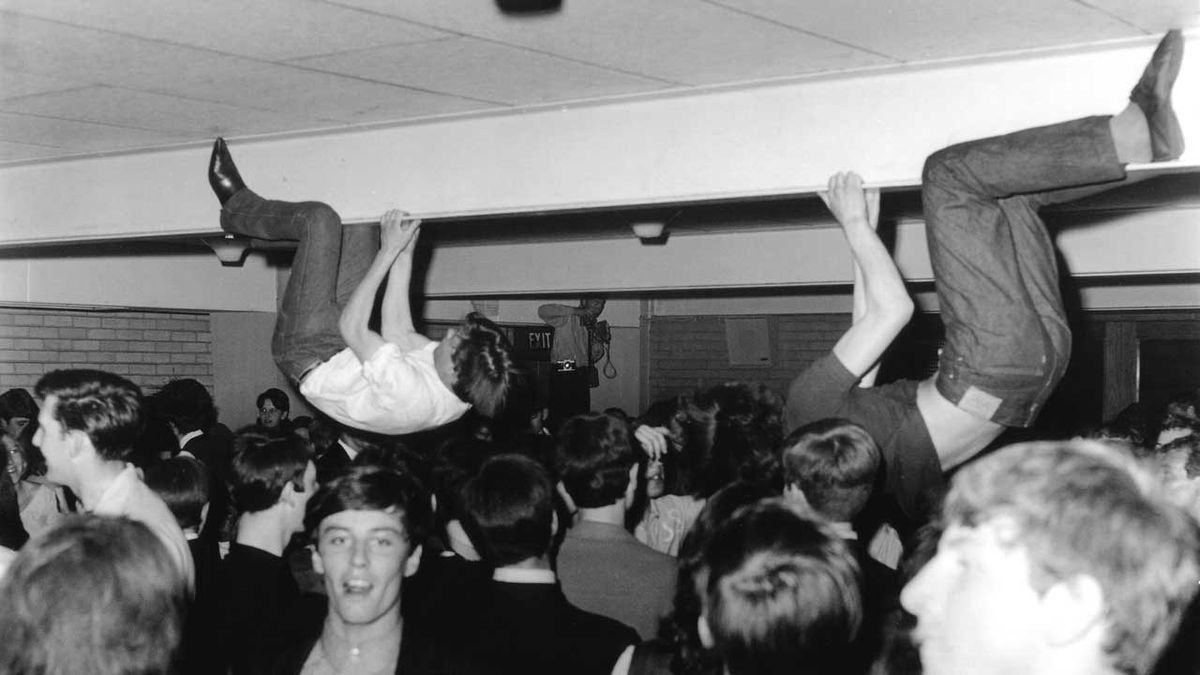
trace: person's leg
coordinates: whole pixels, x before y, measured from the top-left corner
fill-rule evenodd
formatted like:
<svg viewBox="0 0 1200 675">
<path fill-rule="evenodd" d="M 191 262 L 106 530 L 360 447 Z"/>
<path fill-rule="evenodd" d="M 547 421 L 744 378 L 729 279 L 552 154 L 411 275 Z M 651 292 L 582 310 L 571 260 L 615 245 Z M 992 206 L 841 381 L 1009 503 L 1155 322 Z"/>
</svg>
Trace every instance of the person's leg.
<svg viewBox="0 0 1200 675">
<path fill-rule="evenodd" d="M 272 352 L 280 370 L 294 382 L 298 382 L 307 371 L 346 347 L 338 329 L 339 308 L 337 304 L 337 294 L 343 229 L 339 215 L 327 205 L 317 202 L 288 202 L 264 199 L 248 189 L 241 189 L 228 199 L 222 209 L 221 224 L 225 231 L 261 239 L 298 241 L 290 276 L 279 311 L 272 342 Z"/>
<path fill-rule="evenodd" d="M 1052 196 L 1038 195 L 1081 186 L 1116 182 L 1124 178 L 1107 117 L 1095 117 L 957 145 L 935 153 L 927 161 L 923 178 L 923 196 L 930 252 L 946 334 L 946 344 L 940 359 L 936 387 L 942 396 L 966 411 L 1008 426 L 1028 426 L 1064 371 L 1070 352 L 1070 337 L 1063 312 L 1053 246 L 1036 209 Z"/>
</svg>

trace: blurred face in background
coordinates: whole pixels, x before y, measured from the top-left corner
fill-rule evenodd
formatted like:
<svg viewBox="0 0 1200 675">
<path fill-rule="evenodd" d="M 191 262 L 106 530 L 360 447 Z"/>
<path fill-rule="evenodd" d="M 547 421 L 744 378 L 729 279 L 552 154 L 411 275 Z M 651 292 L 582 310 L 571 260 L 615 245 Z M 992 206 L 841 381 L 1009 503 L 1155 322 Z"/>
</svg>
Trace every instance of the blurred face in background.
<svg viewBox="0 0 1200 675">
<path fill-rule="evenodd" d="M 267 429 L 277 429 L 288 414 L 284 411 L 275 407 L 274 403 L 269 400 L 264 400 L 263 404 L 258 410 L 258 420 L 260 425 Z"/>
</svg>

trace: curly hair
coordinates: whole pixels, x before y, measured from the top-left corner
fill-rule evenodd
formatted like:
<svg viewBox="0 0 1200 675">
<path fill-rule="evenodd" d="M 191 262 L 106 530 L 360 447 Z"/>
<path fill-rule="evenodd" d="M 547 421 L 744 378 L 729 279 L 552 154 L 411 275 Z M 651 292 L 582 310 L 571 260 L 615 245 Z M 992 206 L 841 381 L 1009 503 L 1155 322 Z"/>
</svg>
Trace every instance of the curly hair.
<svg viewBox="0 0 1200 675">
<path fill-rule="evenodd" d="M 492 417 L 502 408 L 514 374 L 514 365 L 511 358 L 511 345 L 500 327 L 477 312 L 470 312 L 458 330 L 459 341 L 453 352 L 452 358 L 455 375 L 454 393 L 461 399 L 472 404 L 483 416 Z"/>
</svg>

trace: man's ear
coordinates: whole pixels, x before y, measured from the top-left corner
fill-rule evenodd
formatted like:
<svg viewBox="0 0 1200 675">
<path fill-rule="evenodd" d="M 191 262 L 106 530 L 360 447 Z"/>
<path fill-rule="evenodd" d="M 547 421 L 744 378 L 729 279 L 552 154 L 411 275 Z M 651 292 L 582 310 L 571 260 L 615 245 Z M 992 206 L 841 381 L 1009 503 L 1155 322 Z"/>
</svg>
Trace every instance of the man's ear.
<svg viewBox="0 0 1200 675">
<path fill-rule="evenodd" d="M 697 625 L 698 635 L 703 646 L 707 649 L 712 649 L 715 645 L 715 640 L 713 636 L 708 622 L 706 613 L 702 613 L 697 620 Z"/>
<path fill-rule="evenodd" d="M 625 507 L 629 508 L 632 504 L 635 498 L 638 480 L 638 473 L 640 468 L 639 464 L 635 462 L 631 467 L 629 471 L 629 481 L 623 498 Z"/>
<path fill-rule="evenodd" d="M 558 516 L 557 509 L 552 510 L 551 535 L 552 540 L 558 533 L 559 531 L 559 520 Z"/>
<path fill-rule="evenodd" d="M 416 574 L 419 569 L 420 563 L 422 556 L 423 548 L 421 544 L 412 549 L 408 558 L 405 563 L 404 573 L 404 577 L 410 577 Z"/>
<path fill-rule="evenodd" d="M 797 483 L 793 482 L 787 484 L 784 489 L 784 498 L 788 503 L 801 506 L 809 510 L 812 510 L 806 496 Z"/>
<path fill-rule="evenodd" d="M 67 447 L 67 454 L 70 459 L 76 460 L 89 455 L 97 455 L 96 451 L 89 436 L 81 430 L 73 429 L 66 432 L 70 441 Z"/>
<path fill-rule="evenodd" d="M 294 506 L 296 502 L 296 495 L 298 491 L 293 482 L 289 479 L 285 484 L 281 492 L 278 502 L 290 506 Z"/>
<path fill-rule="evenodd" d="M 1047 639 L 1052 645 L 1061 647 L 1085 639 L 1090 634 L 1102 640 L 1105 632 L 1105 606 L 1104 593 L 1098 581 L 1090 575 L 1079 574 L 1054 583 L 1042 596 L 1041 602 L 1046 611 L 1043 615 L 1046 621 Z"/>
</svg>

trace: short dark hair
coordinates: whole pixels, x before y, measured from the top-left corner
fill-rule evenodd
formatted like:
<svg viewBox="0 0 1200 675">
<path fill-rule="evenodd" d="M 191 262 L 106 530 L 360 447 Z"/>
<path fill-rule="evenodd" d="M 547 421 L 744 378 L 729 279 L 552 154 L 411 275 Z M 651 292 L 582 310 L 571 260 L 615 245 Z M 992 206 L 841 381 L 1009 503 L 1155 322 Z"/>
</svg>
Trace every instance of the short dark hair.
<svg viewBox="0 0 1200 675">
<path fill-rule="evenodd" d="M 275 436 L 252 430 L 244 430 L 235 437 L 232 464 L 232 493 L 235 506 L 242 512 L 259 512 L 270 508 L 278 502 L 286 485 L 290 482 L 297 491 L 304 491 L 303 478 L 310 457 L 303 439 L 289 435 Z"/>
<path fill-rule="evenodd" d="M 804 673 L 840 673 L 845 669 L 848 649 L 854 641 L 862 621 L 861 573 L 855 558 L 843 540 L 818 519 L 803 515 L 777 500 L 763 502 L 743 509 L 716 531 L 704 555 L 710 571 L 707 586 L 708 602 L 707 619 L 716 647 L 731 675 Z"/>
<path fill-rule="evenodd" d="M 211 396 L 206 387 L 196 380 L 188 378 L 171 380 L 152 396 L 155 406 L 155 411 L 164 419 L 174 425 L 178 432 L 183 433 L 206 429 L 216 422 L 216 409 Z"/>
<path fill-rule="evenodd" d="M 359 510 L 394 512 L 399 516 L 409 542 L 412 547 L 422 544 L 432 528 L 432 507 L 429 494 L 423 485 L 413 476 L 382 465 L 366 464 L 355 464 L 329 481 L 321 485 L 308 503 L 305 518 L 305 527 L 313 541 L 317 541 L 320 523 L 327 517 L 344 511 Z"/>
<path fill-rule="evenodd" d="M 464 524 L 476 547 L 487 562 L 498 567 L 509 565 L 546 554 L 553 539 L 554 489 L 547 471 L 535 460 L 517 454 L 502 454 L 489 459 L 463 489 L 463 503 L 468 516 Z"/>
<path fill-rule="evenodd" d="M 201 524 L 204 506 L 209 503 L 209 477 L 207 469 L 201 461 L 187 456 L 178 456 L 153 465 L 145 469 L 144 482 L 163 499 L 182 529 L 197 529 Z"/>
<path fill-rule="evenodd" d="M 120 675 L 171 672 L 172 659 L 181 638 L 187 592 L 175 562 L 162 542 L 144 524 L 122 517 L 76 515 L 68 516 L 22 548 L 0 586 L 0 636 L 0 673 L 54 673 L 64 675 Z"/>
<path fill-rule="evenodd" d="M 58 401 L 52 416 L 68 431 L 77 430 L 86 433 L 99 456 L 109 461 L 123 461 L 128 458 L 143 429 L 142 396 L 139 387 L 129 380 L 108 372 L 96 370 L 55 370 L 41 377 L 35 388 L 38 398 L 43 400 L 54 395 Z"/>
<path fill-rule="evenodd" d="M 630 468 L 638 462 L 630 444 L 627 424 L 607 414 L 590 413 L 569 418 L 559 430 L 556 443 L 556 468 L 567 491 L 579 508 L 597 508 L 610 505 L 622 498 L 628 488 Z"/>
<path fill-rule="evenodd" d="M 33 396 L 26 390 L 22 388 L 12 388 L 0 395 L 0 420 L 8 421 L 16 417 L 28 418 L 32 424 L 38 415 L 38 406 Z"/>
<path fill-rule="evenodd" d="M 264 403 L 269 400 L 275 408 L 286 413 L 290 411 L 290 400 L 286 393 L 278 388 L 272 387 L 260 393 L 256 399 L 256 408 L 261 409 Z"/>
<path fill-rule="evenodd" d="M 845 419 L 831 418 L 814 422 L 796 429 L 784 440 L 782 456 L 785 483 L 798 485 L 810 506 L 824 516 L 836 521 L 849 521 L 859 513 L 868 501 L 882 461 L 881 453 L 875 441 L 865 429 Z"/>
<path fill-rule="evenodd" d="M 475 409 L 485 416 L 492 417 L 502 408 L 514 373 L 514 366 L 511 359 L 511 346 L 501 328 L 478 312 L 470 312 L 460 327 L 458 333 L 460 340 L 452 356 L 455 377 L 454 392 L 460 399 L 473 405 Z"/>
</svg>

